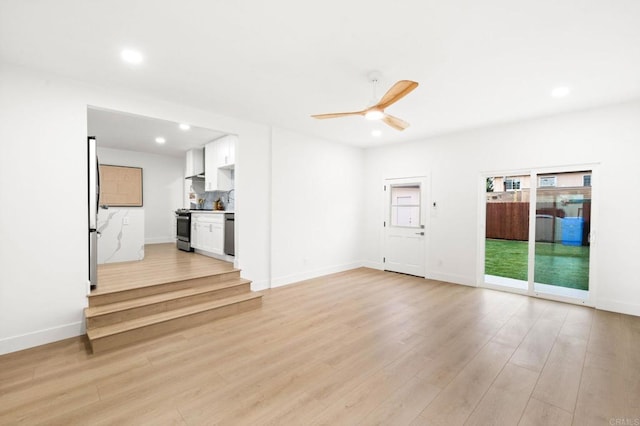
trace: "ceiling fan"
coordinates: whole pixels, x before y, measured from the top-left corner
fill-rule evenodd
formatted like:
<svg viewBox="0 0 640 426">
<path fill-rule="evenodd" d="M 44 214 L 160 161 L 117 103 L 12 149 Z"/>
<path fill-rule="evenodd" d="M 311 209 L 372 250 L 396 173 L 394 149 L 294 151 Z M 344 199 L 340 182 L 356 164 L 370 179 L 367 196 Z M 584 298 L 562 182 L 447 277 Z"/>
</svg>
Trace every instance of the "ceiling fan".
<svg viewBox="0 0 640 426">
<path fill-rule="evenodd" d="M 408 80 L 401 80 L 395 83 L 376 104 L 375 101 L 375 91 L 378 80 L 378 77 L 372 77 L 371 82 L 373 86 L 374 100 L 372 106 L 360 111 L 312 115 L 311 117 L 318 119 L 325 119 L 356 115 L 360 115 L 370 120 L 376 120 L 381 119 L 384 123 L 397 130 L 401 131 L 409 127 L 409 123 L 401 119 L 388 114 L 384 112 L 386 108 L 398 101 L 416 88 L 419 83 Z"/>
</svg>

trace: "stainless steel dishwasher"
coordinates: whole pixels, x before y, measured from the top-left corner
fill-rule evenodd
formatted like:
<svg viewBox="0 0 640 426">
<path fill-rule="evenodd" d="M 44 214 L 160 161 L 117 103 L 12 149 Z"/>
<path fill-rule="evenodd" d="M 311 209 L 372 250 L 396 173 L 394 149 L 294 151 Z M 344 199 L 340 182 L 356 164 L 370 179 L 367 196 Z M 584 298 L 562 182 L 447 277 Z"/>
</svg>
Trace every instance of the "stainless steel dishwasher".
<svg viewBox="0 0 640 426">
<path fill-rule="evenodd" d="M 234 213 L 225 213 L 224 243 L 224 253 L 228 255 L 235 256 L 234 242 L 235 230 L 234 232 L 235 224 Z"/>
</svg>

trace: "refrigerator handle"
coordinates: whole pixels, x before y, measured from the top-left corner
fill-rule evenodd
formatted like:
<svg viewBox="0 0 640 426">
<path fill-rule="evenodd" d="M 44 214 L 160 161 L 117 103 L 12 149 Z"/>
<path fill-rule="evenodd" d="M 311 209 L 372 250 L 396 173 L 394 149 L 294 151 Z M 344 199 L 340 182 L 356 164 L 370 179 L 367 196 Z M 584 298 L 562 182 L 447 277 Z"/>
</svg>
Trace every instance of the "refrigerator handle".
<svg viewBox="0 0 640 426">
<path fill-rule="evenodd" d="M 88 141 L 88 215 L 89 229 L 97 229 L 97 212 L 99 193 L 99 178 L 96 141 L 95 137 L 89 137 Z"/>
<path fill-rule="evenodd" d="M 101 186 L 100 178 L 99 159 L 97 155 L 96 153 L 96 206 L 96 216 L 99 210 L 100 200 L 100 184 Z"/>
</svg>

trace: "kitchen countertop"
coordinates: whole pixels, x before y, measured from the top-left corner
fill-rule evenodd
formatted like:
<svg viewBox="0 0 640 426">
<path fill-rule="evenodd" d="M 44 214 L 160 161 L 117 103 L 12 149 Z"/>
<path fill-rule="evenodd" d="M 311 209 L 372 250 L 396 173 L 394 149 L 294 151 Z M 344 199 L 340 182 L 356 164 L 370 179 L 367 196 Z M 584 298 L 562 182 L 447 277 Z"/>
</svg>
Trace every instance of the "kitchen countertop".
<svg viewBox="0 0 640 426">
<path fill-rule="evenodd" d="M 189 211 L 193 214 L 197 213 L 200 214 L 217 214 L 234 213 L 234 211 L 230 210 L 200 210 L 196 209 L 195 210 L 191 210 Z"/>
</svg>

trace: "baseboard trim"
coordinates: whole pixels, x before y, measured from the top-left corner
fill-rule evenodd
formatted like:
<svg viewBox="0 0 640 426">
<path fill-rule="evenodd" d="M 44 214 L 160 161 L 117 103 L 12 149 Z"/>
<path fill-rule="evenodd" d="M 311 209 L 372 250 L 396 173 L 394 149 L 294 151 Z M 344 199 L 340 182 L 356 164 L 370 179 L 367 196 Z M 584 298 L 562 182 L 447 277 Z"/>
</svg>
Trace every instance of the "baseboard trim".
<svg viewBox="0 0 640 426">
<path fill-rule="evenodd" d="M 322 276 L 354 269 L 365 266 L 363 262 L 354 262 L 346 264 L 332 266 L 319 269 L 281 277 L 273 278 L 271 281 L 271 288 L 279 287 L 315 278 Z"/>
<path fill-rule="evenodd" d="M 640 316 L 640 306 L 635 304 L 631 304 L 614 300 L 604 299 L 606 300 L 597 300 L 595 305 L 596 309 L 602 310 L 635 316 Z"/>
<path fill-rule="evenodd" d="M 254 291 L 258 291 L 265 290 L 269 288 L 269 284 L 268 280 L 260 280 L 256 281 L 252 281 L 251 286 L 251 290 Z"/>
<path fill-rule="evenodd" d="M 427 272 L 426 277 L 424 278 L 440 281 L 468 286 L 473 287 L 477 287 L 474 277 L 469 277 L 461 275 Z"/>
<path fill-rule="evenodd" d="M 177 238 L 173 237 L 159 237 L 157 238 L 151 238 L 145 239 L 145 245 L 150 244 L 158 244 L 171 243 L 175 243 Z"/>
<path fill-rule="evenodd" d="M 83 321 L 73 323 L 59 326 L 11 337 L 0 339 L 0 355 L 18 351 L 78 336 L 85 333 Z"/>
<path fill-rule="evenodd" d="M 368 261 L 364 261 L 362 264 L 363 267 L 365 267 L 378 270 L 384 270 L 384 263 L 380 262 Z"/>
</svg>

